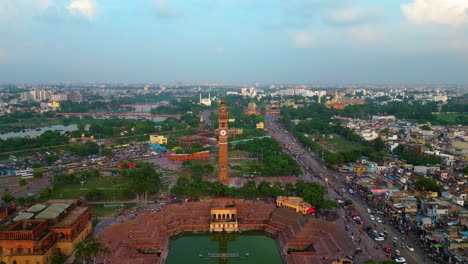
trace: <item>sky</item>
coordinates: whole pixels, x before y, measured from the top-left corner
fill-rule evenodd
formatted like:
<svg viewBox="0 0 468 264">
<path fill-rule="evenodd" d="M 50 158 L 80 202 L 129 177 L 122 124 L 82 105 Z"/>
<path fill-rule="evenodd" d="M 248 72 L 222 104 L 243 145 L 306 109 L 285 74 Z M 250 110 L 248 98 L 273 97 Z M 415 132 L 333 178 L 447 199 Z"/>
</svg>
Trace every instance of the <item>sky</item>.
<svg viewBox="0 0 468 264">
<path fill-rule="evenodd" d="M 375 84 L 468 84 L 468 0 L 0 0 L 0 82 L 132 82 L 169 83 L 174 82 L 205 83 L 233 83 Z"/>
</svg>

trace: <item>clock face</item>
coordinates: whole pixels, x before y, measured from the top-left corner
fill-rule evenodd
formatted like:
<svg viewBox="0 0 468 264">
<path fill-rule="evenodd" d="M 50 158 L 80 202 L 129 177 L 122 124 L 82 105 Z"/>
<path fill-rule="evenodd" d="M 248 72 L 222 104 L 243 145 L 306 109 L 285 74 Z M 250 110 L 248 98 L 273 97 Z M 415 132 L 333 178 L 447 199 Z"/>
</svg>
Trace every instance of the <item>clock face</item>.
<svg viewBox="0 0 468 264">
<path fill-rule="evenodd" d="M 225 136 L 226 134 L 226 130 L 221 130 L 220 133 L 221 136 Z"/>
</svg>

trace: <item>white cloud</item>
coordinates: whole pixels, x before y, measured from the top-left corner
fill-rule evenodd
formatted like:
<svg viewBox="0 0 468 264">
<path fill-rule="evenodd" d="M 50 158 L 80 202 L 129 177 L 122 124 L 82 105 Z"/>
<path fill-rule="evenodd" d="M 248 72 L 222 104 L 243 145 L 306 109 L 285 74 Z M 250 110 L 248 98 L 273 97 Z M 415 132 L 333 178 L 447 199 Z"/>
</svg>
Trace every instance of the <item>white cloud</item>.
<svg viewBox="0 0 468 264">
<path fill-rule="evenodd" d="M 214 49 L 214 52 L 217 54 L 224 54 L 225 50 L 223 47 L 218 47 Z"/>
<path fill-rule="evenodd" d="M 179 9 L 175 8 L 166 0 L 155 0 L 154 3 L 154 7 L 157 15 L 163 17 L 172 17 L 181 15 L 182 13 Z"/>
<path fill-rule="evenodd" d="M 374 28 L 368 25 L 364 25 L 362 26 L 358 26 L 352 27 L 350 32 L 353 39 L 354 39 L 365 42 L 375 42 L 382 39 L 382 34 Z"/>
<path fill-rule="evenodd" d="M 381 14 L 381 10 L 377 8 L 366 9 L 358 8 L 348 8 L 346 9 L 342 9 L 336 10 L 329 12 L 325 20 L 328 23 L 334 25 L 353 25 L 365 23 L 376 18 Z"/>
<path fill-rule="evenodd" d="M 18 14 L 23 15 L 26 13 L 35 13 L 40 12 L 46 9 L 50 6 L 54 4 L 53 1 L 55 0 L 0 0 L 0 17 L 7 18 L 17 16 Z"/>
<path fill-rule="evenodd" d="M 72 16 L 83 17 L 87 19 L 88 20 L 92 20 L 96 14 L 97 13 L 95 0 L 71 0 L 68 6 L 67 5 L 67 9 Z"/>
<path fill-rule="evenodd" d="M 6 62 L 9 58 L 9 56 L 5 51 L 1 50 L 0 51 L 0 64 Z"/>
<path fill-rule="evenodd" d="M 54 4 L 53 1 L 54 0 L 37 0 L 37 2 L 38 6 L 42 9 L 45 9 Z"/>
<path fill-rule="evenodd" d="M 415 23 L 421 24 L 428 23 L 434 23 L 452 25 L 458 25 L 468 23 L 468 0 L 415 0 L 411 3 L 403 4 L 400 7 L 407 19 Z"/>
<path fill-rule="evenodd" d="M 302 48 L 311 47 L 314 43 L 314 37 L 312 32 L 304 31 L 297 31 L 292 33 L 292 40 L 295 47 Z"/>
</svg>

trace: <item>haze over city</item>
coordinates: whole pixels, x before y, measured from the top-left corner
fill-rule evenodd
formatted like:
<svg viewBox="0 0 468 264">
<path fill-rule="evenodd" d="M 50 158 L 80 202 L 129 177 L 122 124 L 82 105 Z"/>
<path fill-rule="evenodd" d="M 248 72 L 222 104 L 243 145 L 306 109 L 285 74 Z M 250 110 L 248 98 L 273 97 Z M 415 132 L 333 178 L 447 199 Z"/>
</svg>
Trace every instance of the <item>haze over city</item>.
<svg viewBox="0 0 468 264">
<path fill-rule="evenodd" d="M 237 83 L 250 82 L 273 83 L 295 83 L 464 84 L 468 82 L 468 0 L 398 0 L 390 1 L 344 0 L 337 1 L 321 0 L 208 0 L 202 1 L 148 0 L 125 1 L 115 0 L 1 0 L 0 5 L 0 82 L 148 82 Z"/>
</svg>

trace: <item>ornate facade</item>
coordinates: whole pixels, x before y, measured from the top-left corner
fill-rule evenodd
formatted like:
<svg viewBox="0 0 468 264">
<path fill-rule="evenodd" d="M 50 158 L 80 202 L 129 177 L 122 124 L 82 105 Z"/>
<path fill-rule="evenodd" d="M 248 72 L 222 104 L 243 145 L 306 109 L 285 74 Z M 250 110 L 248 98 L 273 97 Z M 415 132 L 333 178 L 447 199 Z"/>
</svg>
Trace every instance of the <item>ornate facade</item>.
<svg viewBox="0 0 468 264">
<path fill-rule="evenodd" d="M 218 181 L 227 184 L 229 183 L 228 172 L 228 132 L 229 134 L 228 125 L 228 114 L 225 101 L 221 99 L 221 104 L 218 113 L 218 134 L 219 138 L 218 149 L 219 153 L 218 154 L 219 158 L 218 163 Z"/>
<path fill-rule="evenodd" d="M 75 244 L 81 241 L 92 232 L 92 228 L 91 209 L 87 206 L 80 205 L 77 200 L 61 200 L 59 201 L 52 201 L 42 204 L 37 204 L 29 208 L 15 217 L 4 226 L 0 232 L 0 260 L 8 264 L 43 264 L 50 263 L 51 259 L 54 254 L 71 255 L 74 250 Z"/>
<path fill-rule="evenodd" d="M 210 232 L 237 232 L 239 229 L 237 219 L 237 210 L 234 204 L 230 205 L 226 205 L 224 206 L 220 205 L 216 205 L 212 207 L 210 212 L 211 214 L 210 228 Z"/>
<path fill-rule="evenodd" d="M 276 198 L 276 203 L 278 207 L 281 207 L 285 208 L 304 214 L 311 213 L 315 212 L 315 211 L 309 203 L 305 202 L 304 202 L 303 198 L 299 197 L 292 197 L 294 196 L 288 197 L 284 197 L 280 196 Z"/>
</svg>

